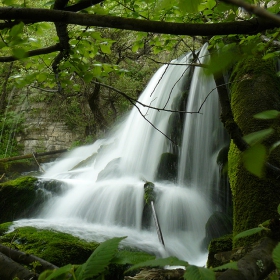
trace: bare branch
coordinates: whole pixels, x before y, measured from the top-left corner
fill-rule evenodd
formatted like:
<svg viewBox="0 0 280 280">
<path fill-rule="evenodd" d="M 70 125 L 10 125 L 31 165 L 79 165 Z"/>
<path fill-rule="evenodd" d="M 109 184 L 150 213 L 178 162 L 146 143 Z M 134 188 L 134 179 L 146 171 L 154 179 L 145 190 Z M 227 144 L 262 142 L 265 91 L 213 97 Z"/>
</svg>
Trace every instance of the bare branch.
<svg viewBox="0 0 280 280">
<path fill-rule="evenodd" d="M 200 112 L 192 111 L 187 111 L 171 110 L 163 108 L 154 107 L 149 105 L 143 104 L 145 103 L 140 102 L 136 99 L 133 98 L 129 96 L 123 92 L 113 87 L 99 82 L 93 81 L 91 82 L 95 84 L 99 85 L 98 84 L 104 87 L 111 89 L 120 94 L 128 100 L 134 105 L 137 103 L 142 106 L 146 108 L 153 109 L 159 111 L 171 112 L 182 113 L 193 114 L 197 114 Z"/>
<path fill-rule="evenodd" d="M 190 66 L 199 67 L 206 68 L 209 67 L 205 64 L 197 63 L 188 63 L 184 64 L 176 63 L 170 63 L 158 61 L 148 56 L 147 55 L 147 59 L 148 59 L 156 63 L 164 65 L 168 65 L 181 66 Z"/>
</svg>

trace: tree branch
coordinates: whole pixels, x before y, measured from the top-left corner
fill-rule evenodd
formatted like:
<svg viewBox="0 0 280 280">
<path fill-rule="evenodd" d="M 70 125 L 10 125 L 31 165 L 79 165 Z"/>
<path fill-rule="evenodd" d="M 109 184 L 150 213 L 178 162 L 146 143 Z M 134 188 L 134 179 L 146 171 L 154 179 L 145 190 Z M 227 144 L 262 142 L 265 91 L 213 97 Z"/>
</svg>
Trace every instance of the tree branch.
<svg viewBox="0 0 280 280">
<path fill-rule="evenodd" d="M 65 7 L 64 10 L 67 11 L 76 12 L 90 7 L 100 3 L 104 1 L 102 0 L 83 0 L 79 2 L 78 3 L 71 6 Z"/>
<path fill-rule="evenodd" d="M 29 265 L 33 262 L 39 262 L 41 265 L 41 271 L 43 271 L 49 269 L 55 269 L 58 267 L 40 258 L 33 255 L 30 255 L 20 251 L 12 249 L 1 244 L 0 245 L 0 252 L 8 257 L 14 261 L 25 265 Z"/>
<path fill-rule="evenodd" d="M 5 20 L 16 20 L 38 22 L 58 22 L 83 26 L 93 26 L 106 27 L 129 30 L 138 31 L 151 32 L 163 34 L 198 36 L 208 36 L 234 34 L 256 34 L 262 31 L 280 26 L 280 23 L 269 20 L 255 18 L 245 21 L 241 21 L 220 23 L 204 24 L 182 23 L 152 21 L 137 19 L 125 18 L 113 16 L 77 13 L 58 10 L 23 8 L 5 7 L 0 9 L 0 19 Z"/>
<path fill-rule="evenodd" d="M 247 11 L 252 14 L 254 14 L 259 17 L 262 18 L 272 21 L 279 26 L 280 22 L 280 17 L 277 15 L 269 12 L 265 9 L 262 8 L 255 5 L 252 5 L 243 1 L 244 0 L 221 0 L 221 1 L 226 3 L 235 5 L 236 6 L 244 8 Z"/>
<path fill-rule="evenodd" d="M 59 43 L 52 46 L 35 50 L 29 51 L 26 53 L 27 57 L 31 57 L 39 55 L 48 54 L 53 52 L 60 51 L 61 49 L 61 47 Z M 0 62 L 9 62 L 16 61 L 19 59 L 13 56 L 8 56 L 6 57 L 0 57 Z"/>
<path fill-rule="evenodd" d="M 123 92 L 113 87 L 99 82 L 93 81 L 91 82 L 97 85 L 100 85 L 107 88 L 111 89 L 120 94 L 124 97 L 135 106 L 136 102 L 137 103 L 142 106 L 146 108 L 153 109 L 159 111 L 171 112 L 182 113 L 195 114 L 199 114 L 199 111 L 185 111 L 171 110 L 163 108 L 154 107 L 149 105 L 143 104 L 145 103 L 140 102 L 136 99 L 133 98 L 129 96 Z"/>
</svg>

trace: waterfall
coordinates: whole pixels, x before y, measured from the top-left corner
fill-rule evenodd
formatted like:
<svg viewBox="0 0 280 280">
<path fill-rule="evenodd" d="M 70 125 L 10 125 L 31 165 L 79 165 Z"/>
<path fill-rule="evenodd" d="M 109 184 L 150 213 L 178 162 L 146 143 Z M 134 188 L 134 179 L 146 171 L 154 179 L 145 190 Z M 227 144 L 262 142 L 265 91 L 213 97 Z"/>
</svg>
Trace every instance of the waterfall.
<svg viewBox="0 0 280 280">
<path fill-rule="evenodd" d="M 202 251 L 202 243 L 205 236 L 205 225 L 211 214 L 220 208 L 218 202 L 219 168 L 216 162 L 217 154 L 224 144 L 225 139 L 223 129 L 219 119 L 219 105 L 213 77 L 205 74 L 203 68 L 190 66 L 194 56 L 190 53 L 160 68 L 151 80 L 128 116 L 104 139 L 100 139 L 91 145 L 80 147 L 72 151 L 64 158 L 48 166 L 42 180 L 57 180 L 61 183 L 62 192 L 53 196 L 46 204 L 36 219 L 16 221 L 16 226 L 27 224 L 43 228 L 52 228 L 73 234 L 85 239 L 101 241 L 114 236 L 127 236 L 123 244 L 137 247 L 160 256 L 172 255 L 196 264 L 205 264 L 206 250 Z M 144 185 L 147 180 L 155 184 L 155 207 L 165 243 L 165 248 L 159 243 L 152 218 L 145 216 Z M 201 63 L 207 63 L 207 44 L 198 53 Z M 186 114 L 178 111 L 195 112 L 204 103 L 199 113 Z M 141 106 L 140 103 L 161 109 L 157 110 Z"/>
</svg>

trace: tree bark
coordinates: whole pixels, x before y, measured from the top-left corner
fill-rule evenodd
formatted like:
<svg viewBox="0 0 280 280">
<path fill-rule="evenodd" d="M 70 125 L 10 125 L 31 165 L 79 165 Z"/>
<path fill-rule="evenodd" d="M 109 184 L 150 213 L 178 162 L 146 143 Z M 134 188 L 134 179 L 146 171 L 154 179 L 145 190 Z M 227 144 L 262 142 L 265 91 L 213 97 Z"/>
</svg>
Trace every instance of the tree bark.
<svg viewBox="0 0 280 280">
<path fill-rule="evenodd" d="M 18 263 L 24 264 L 25 265 L 29 265 L 33 262 L 39 262 L 41 266 L 40 267 L 41 272 L 48 269 L 52 270 L 57 268 L 58 267 L 38 257 L 31 255 L 25 253 L 17 250 L 12 249 L 1 244 L 0 245 L 0 253 L 4 254 L 7 257 Z"/>
<path fill-rule="evenodd" d="M 0 276 L 1 280 L 9 280 L 13 279 L 17 277 L 22 280 L 28 280 L 32 279 L 33 280 L 38 279 L 38 275 L 30 271 L 11 259 L 9 258 L 5 255 L 1 253 L 0 254 Z"/>
<path fill-rule="evenodd" d="M 32 158 L 33 156 L 33 154 L 26 154 L 26 155 L 17 156 L 6 158 L 0 159 L 0 162 L 6 162 L 19 160 L 24 159 Z M 69 151 L 66 149 L 62 149 L 64 150 L 57 150 L 48 152 L 40 153 L 34 153 L 35 156 L 38 157 L 43 156 L 52 155 L 60 153 L 63 153 Z"/>
</svg>

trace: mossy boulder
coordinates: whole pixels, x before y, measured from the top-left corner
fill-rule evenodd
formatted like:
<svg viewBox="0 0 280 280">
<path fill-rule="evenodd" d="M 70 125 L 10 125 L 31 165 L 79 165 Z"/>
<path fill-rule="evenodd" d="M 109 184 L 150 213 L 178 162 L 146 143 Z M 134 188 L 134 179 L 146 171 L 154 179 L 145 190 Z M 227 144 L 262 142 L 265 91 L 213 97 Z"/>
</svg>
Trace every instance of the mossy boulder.
<svg viewBox="0 0 280 280">
<path fill-rule="evenodd" d="M 280 139 L 280 130 L 279 119 L 261 120 L 254 117 L 255 114 L 268 110 L 280 110 L 280 80 L 276 73 L 275 60 L 263 60 L 262 57 L 254 56 L 256 57 L 249 57 L 239 62 L 236 66 L 231 77 L 231 105 L 234 119 L 244 135 L 272 127 L 274 128 L 274 132 L 261 143 L 268 148 L 274 143 Z M 244 166 L 243 155 L 232 141 L 231 143 L 228 160 L 228 172 L 233 199 L 233 210 L 234 214 L 233 227 L 233 236 L 245 230 L 256 227 L 263 222 L 274 217 L 277 213 L 277 209 L 280 195 L 279 180 L 267 170 L 265 175 L 261 178 L 258 177 L 249 172 Z M 279 168 L 280 164 L 280 155 L 279 151 L 273 151 L 268 160 L 273 159 L 273 163 Z M 234 247 L 248 245 L 248 240 L 239 240 L 234 243 Z M 250 242 L 255 242 L 257 237 L 253 237 Z"/>
<path fill-rule="evenodd" d="M 37 179 L 33 177 L 22 177 L 15 180 L 6 182 L 0 184 L 0 223 L 9 222 L 19 218 L 26 217 L 30 214 L 34 205 L 36 198 L 36 189 L 35 184 L 36 186 Z"/>
<path fill-rule="evenodd" d="M 211 240 L 209 247 L 208 258 L 207 262 L 207 266 L 208 268 L 212 267 L 216 267 L 221 265 L 224 263 L 219 260 L 214 256 L 218 253 L 230 251 L 232 250 L 232 234 L 230 234 L 228 235 L 222 236 L 222 237 Z"/>
<path fill-rule="evenodd" d="M 170 153 L 163 153 L 161 156 L 160 161 L 158 166 L 156 179 L 162 181 L 169 181 L 176 182 L 177 178 L 178 162 L 178 156 L 174 154 Z"/>
<path fill-rule="evenodd" d="M 34 160 L 22 160 L 20 161 L 0 162 L 0 177 L 4 174 L 5 174 L 2 179 L 2 181 L 6 181 L 16 179 L 14 178 L 20 177 L 22 173 L 33 172 L 38 172 L 38 166 L 35 162 Z"/>
<path fill-rule="evenodd" d="M 225 213 L 217 211 L 210 216 L 205 226 L 206 236 L 204 242 L 204 244 L 207 248 L 211 240 L 218 238 L 227 234 L 231 234 L 232 232 L 232 217 L 231 217 Z"/>
<path fill-rule="evenodd" d="M 4 235 L 9 229 L 9 227 L 14 223 L 12 222 L 8 222 L 6 223 L 0 224 L 0 236 Z"/>
<path fill-rule="evenodd" d="M 59 267 L 63 266 L 70 263 L 73 264 L 80 264 L 84 263 L 99 244 L 95 242 L 87 242 L 69 234 L 51 230 L 44 230 L 31 227 L 21 227 L 0 237 L 0 242 L 7 246 L 18 249 L 29 254 L 35 255 L 54 264 Z"/>
</svg>

